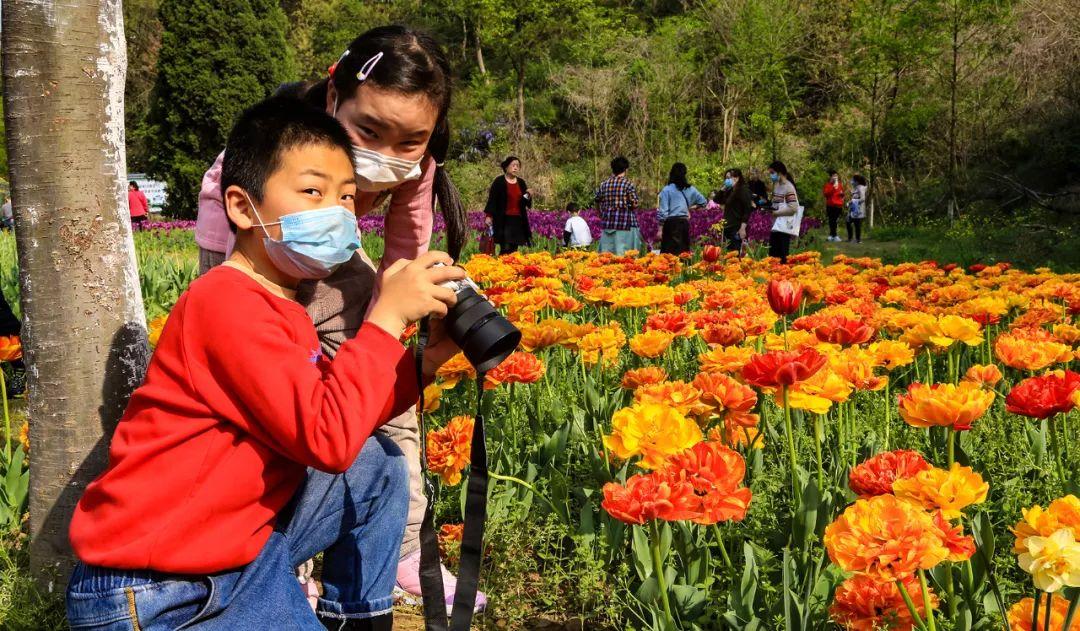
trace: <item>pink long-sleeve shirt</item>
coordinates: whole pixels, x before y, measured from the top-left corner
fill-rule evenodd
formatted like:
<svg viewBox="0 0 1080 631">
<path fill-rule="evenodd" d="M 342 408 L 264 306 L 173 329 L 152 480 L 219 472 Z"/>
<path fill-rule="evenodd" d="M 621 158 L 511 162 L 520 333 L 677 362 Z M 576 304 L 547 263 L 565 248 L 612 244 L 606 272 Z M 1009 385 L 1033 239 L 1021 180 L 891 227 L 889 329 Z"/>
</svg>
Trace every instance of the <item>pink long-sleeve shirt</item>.
<svg viewBox="0 0 1080 631">
<path fill-rule="evenodd" d="M 379 269 L 384 269 L 399 259 L 413 259 L 428 250 L 433 227 L 434 181 L 436 165 L 432 156 L 425 156 L 421 164 L 421 177 L 405 182 L 390 191 L 390 204 L 385 219 L 384 236 L 385 248 Z M 195 235 L 196 244 L 203 249 L 230 254 L 235 243 L 235 236 L 230 229 L 224 208 L 221 187 L 222 152 L 204 176 L 200 193 Z M 385 193 L 360 192 L 356 198 L 356 215 L 363 215 L 370 212 L 385 200 Z"/>
</svg>

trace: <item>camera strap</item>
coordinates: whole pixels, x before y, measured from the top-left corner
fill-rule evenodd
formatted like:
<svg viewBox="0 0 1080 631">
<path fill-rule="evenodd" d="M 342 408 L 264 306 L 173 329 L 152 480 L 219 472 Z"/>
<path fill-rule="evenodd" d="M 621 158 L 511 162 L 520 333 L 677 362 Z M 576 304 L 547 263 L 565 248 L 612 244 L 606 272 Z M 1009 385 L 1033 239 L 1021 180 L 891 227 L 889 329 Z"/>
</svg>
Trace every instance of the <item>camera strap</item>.
<svg viewBox="0 0 1080 631">
<path fill-rule="evenodd" d="M 436 492 L 427 468 L 427 429 L 423 411 L 424 403 L 422 372 L 422 361 L 429 337 L 428 318 L 420 321 L 415 356 L 417 378 L 420 392 L 418 416 L 420 431 L 420 458 L 427 501 L 420 532 L 420 576 L 426 631 L 468 631 L 473 617 L 482 558 L 483 538 L 487 505 L 488 468 L 483 416 L 481 410 L 485 372 L 476 374 L 477 395 L 474 426 L 471 442 L 470 471 L 468 476 L 464 523 L 460 551 L 459 571 L 452 611 L 448 621 L 445 598 L 438 539 L 434 524 Z"/>
</svg>

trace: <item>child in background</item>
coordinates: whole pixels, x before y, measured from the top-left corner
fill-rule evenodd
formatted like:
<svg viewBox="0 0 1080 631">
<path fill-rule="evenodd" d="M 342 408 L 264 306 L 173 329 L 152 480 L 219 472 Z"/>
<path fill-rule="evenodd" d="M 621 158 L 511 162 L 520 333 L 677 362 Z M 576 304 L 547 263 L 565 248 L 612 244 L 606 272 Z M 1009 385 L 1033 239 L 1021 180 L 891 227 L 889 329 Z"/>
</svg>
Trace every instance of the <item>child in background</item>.
<svg viewBox="0 0 1080 631">
<path fill-rule="evenodd" d="M 865 202 L 866 204 L 868 186 L 866 178 L 859 174 L 852 175 L 852 191 L 849 203 L 849 210 L 847 224 L 848 242 L 852 242 L 853 237 L 856 243 L 862 243 L 862 223 L 866 215 Z"/>
<path fill-rule="evenodd" d="M 350 138 L 336 119 L 297 100 L 274 97 L 244 112 L 230 136 L 222 167 L 222 198 L 237 244 L 228 261 L 194 281 L 178 301 L 161 336 L 143 385 L 134 393 L 111 441 L 108 469 L 85 490 L 70 525 L 70 540 L 80 560 L 68 585 L 68 621 L 78 629 L 219 629 L 322 628 L 391 629 L 392 591 L 409 500 L 407 468 L 401 450 L 374 429 L 417 402 L 419 388 L 411 353 L 398 340 L 407 325 L 426 315 L 444 315 L 456 297 L 438 284 L 465 276 L 445 253 L 433 252 L 391 265 L 380 278 L 379 297 L 355 338 L 343 342 L 332 362 L 324 358 L 313 322 L 294 298 L 300 280 L 327 277 L 359 248 L 354 210 L 357 188 Z M 325 593 L 313 612 L 292 569 L 321 551 L 326 551 L 322 577 Z M 423 357 L 425 380 L 458 349 L 440 332 Z"/>
<path fill-rule="evenodd" d="M 570 213 L 565 225 L 563 235 L 564 246 L 577 249 L 586 249 L 590 247 L 592 243 L 592 235 L 587 223 L 579 214 L 580 211 L 576 203 L 571 202 L 566 205 L 566 211 Z"/>
</svg>

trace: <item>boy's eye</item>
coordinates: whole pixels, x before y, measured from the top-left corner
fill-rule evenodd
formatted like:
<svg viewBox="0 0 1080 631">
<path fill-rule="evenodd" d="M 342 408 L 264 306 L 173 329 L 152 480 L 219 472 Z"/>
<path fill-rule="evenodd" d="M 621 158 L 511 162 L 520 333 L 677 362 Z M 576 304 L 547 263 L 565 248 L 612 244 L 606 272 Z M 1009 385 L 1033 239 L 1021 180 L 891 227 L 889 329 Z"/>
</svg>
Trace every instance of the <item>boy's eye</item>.
<svg viewBox="0 0 1080 631">
<path fill-rule="evenodd" d="M 351 194 L 344 194 L 340 197 L 342 201 L 352 201 L 355 199 L 355 195 Z"/>
<path fill-rule="evenodd" d="M 370 128 L 365 126 L 359 126 L 358 129 L 364 137 L 369 137 L 373 138 L 378 135 Z"/>
<path fill-rule="evenodd" d="M 302 191 L 306 194 L 316 197 L 320 197 L 321 193 L 318 189 L 314 188 L 307 188 Z"/>
</svg>

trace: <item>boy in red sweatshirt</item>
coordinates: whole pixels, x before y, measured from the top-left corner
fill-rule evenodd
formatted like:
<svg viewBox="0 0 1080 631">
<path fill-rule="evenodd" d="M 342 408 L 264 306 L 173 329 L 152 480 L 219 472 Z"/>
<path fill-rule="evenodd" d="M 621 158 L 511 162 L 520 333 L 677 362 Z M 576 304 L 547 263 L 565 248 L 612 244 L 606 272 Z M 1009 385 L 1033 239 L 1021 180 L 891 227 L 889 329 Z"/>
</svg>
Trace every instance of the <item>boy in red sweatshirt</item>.
<svg viewBox="0 0 1080 631">
<path fill-rule="evenodd" d="M 465 277 L 445 253 L 431 252 L 413 261 L 399 261 L 382 275 L 378 300 L 356 337 L 344 343 L 331 363 L 323 357 L 312 320 L 293 298 L 300 280 L 327 276 L 359 249 L 353 203 L 356 190 L 350 140 L 336 119 L 291 98 L 272 98 L 245 111 L 228 139 L 221 190 L 238 246 L 228 261 L 192 283 L 177 303 L 162 334 L 142 386 L 133 395 L 111 441 L 108 469 L 85 489 L 70 526 L 70 539 L 79 560 L 68 588 L 68 618 L 74 629 L 230 629 L 389 629 L 397 560 L 408 505 L 407 472 L 402 454 L 391 441 L 372 432 L 418 401 L 418 386 L 411 354 L 398 340 L 407 324 L 428 315 L 443 316 L 456 297 L 440 283 Z M 292 569 L 324 550 L 324 595 L 313 613 Z M 445 337 L 425 351 L 425 379 L 458 349 Z"/>
</svg>

